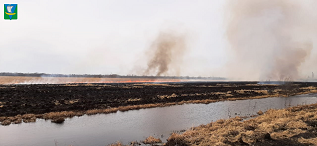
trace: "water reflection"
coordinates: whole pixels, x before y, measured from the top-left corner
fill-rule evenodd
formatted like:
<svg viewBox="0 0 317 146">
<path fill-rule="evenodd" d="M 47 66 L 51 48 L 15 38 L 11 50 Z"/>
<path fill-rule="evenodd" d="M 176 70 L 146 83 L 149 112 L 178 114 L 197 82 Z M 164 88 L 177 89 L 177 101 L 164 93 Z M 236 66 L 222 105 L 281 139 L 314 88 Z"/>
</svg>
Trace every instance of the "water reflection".
<svg viewBox="0 0 317 146">
<path fill-rule="evenodd" d="M 219 119 L 240 116 L 249 116 L 255 114 L 260 110 L 265 111 L 270 108 L 279 109 L 297 105 L 317 103 L 316 93 L 309 95 L 303 95 L 285 98 L 283 97 L 247 100 L 229 101 L 206 104 L 190 104 L 175 106 L 158 108 L 134 110 L 135 111 L 120 112 L 104 115 L 99 115 L 76 117 L 66 120 L 63 125 L 53 124 L 49 121 L 39 120 L 35 123 L 23 123 L 18 125 L 0 126 L 0 146 L 40 146 L 44 145 L 51 146 L 66 146 L 70 145 L 101 146 L 119 141 L 126 144 L 129 142 L 143 140 L 148 136 L 152 135 L 156 137 L 160 137 L 165 142 L 170 133 L 175 130 L 181 130 L 202 124 L 206 124 Z"/>
</svg>

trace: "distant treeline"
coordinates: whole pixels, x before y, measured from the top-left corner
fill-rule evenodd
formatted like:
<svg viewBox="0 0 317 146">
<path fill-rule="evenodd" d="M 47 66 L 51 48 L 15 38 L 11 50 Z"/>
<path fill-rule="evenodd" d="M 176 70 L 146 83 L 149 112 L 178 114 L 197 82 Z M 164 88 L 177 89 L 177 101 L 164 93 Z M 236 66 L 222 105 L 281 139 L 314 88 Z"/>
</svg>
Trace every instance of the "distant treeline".
<svg viewBox="0 0 317 146">
<path fill-rule="evenodd" d="M 14 76 L 33 77 L 71 77 L 90 78 L 152 78 L 171 79 L 193 79 L 200 80 L 198 79 L 209 80 L 226 80 L 226 78 L 220 77 L 198 77 L 180 76 L 144 76 L 128 75 L 124 76 L 116 74 L 104 75 L 98 74 L 100 75 L 92 74 L 55 74 L 37 73 L 14 73 L 2 72 L 1 74 L 0 72 L 0 76 Z"/>
</svg>

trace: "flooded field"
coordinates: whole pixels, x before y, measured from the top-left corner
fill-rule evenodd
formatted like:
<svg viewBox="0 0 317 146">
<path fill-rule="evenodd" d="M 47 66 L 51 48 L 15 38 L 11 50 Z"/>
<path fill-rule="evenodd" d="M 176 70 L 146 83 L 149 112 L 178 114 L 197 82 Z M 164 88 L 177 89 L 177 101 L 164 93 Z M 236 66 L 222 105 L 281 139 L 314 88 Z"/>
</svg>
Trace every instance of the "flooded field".
<svg viewBox="0 0 317 146">
<path fill-rule="evenodd" d="M 12 124 L 8 126 L 0 126 L 0 146 L 40 146 L 44 145 L 51 146 L 66 146 L 70 145 L 77 146 L 102 146 L 119 141 L 126 144 L 132 141 L 140 141 L 151 135 L 160 139 L 164 142 L 172 132 L 179 131 L 202 124 L 206 124 L 222 118 L 228 118 L 238 116 L 248 116 L 255 115 L 258 110 L 266 111 L 271 108 L 278 109 L 299 105 L 317 103 L 317 93 L 287 97 L 278 97 L 257 99 L 230 101 L 218 102 L 206 104 L 186 104 L 167 107 L 162 107 L 146 109 L 134 110 L 123 112 L 118 112 L 110 114 L 104 114 L 88 116 L 75 117 L 68 119 L 62 124 L 55 124 L 41 119 L 34 123 Z"/>
</svg>

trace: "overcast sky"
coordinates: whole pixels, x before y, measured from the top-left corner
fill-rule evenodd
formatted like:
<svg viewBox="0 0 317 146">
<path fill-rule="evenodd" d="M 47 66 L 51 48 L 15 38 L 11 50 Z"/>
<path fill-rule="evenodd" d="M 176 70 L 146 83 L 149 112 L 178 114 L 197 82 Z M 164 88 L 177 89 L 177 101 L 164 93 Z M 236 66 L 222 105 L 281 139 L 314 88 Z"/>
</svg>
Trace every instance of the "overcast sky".
<svg viewBox="0 0 317 146">
<path fill-rule="evenodd" d="M 200 75 L 209 76 L 216 75 L 215 70 L 226 63 L 223 19 L 224 15 L 223 7 L 225 2 L 216 0 L 201 0 L 197 1 L 187 0 L 107 0 L 82 1 L 84 0 L 64 1 L 55 0 L 53 1 L 35 0 L 23 1 L 16 0 L 12 1 L 9 0 L 2 2 L 7 4 L 12 3 L 18 3 L 18 20 L 0 20 L 0 72 L 38 72 L 53 73 L 106 74 L 115 73 L 124 75 L 134 73 L 134 68 L 146 68 L 145 53 L 148 49 L 151 43 L 160 31 L 166 29 L 176 29 L 184 31 L 188 34 L 188 50 L 185 54 L 184 64 L 181 69 L 181 75 L 185 75 L 196 76 Z"/>
</svg>

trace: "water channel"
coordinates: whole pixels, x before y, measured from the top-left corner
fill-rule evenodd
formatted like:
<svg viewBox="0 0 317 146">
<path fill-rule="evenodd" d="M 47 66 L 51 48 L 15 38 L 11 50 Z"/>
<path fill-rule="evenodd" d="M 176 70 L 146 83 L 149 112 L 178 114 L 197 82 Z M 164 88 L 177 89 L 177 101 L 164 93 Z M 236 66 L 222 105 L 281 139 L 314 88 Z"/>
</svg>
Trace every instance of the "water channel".
<svg viewBox="0 0 317 146">
<path fill-rule="evenodd" d="M 238 116 L 246 116 L 255 115 L 258 110 L 265 111 L 269 109 L 280 109 L 292 106 L 307 104 L 317 103 L 317 94 L 306 94 L 289 97 L 280 97 L 257 99 L 230 101 L 226 101 L 207 104 L 188 104 L 146 109 L 134 110 L 109 114 L 102 114 L 87 116 L 75 117 L 68 119 L 62 124 L 56 124 L 52 123 L 48 120 L 39 119 L 34 123 L 12 124 L 8 126 L 0 126 L 0 146 L 70 146 L 104 146 L 119 141 L 126 145 L 132 141 L 138 141 L 143 140 L 149 136 L 153 136 L 165 141 L 173 131 L 178 131 L 186 129 L 220 119 Z"/>
</svg>

